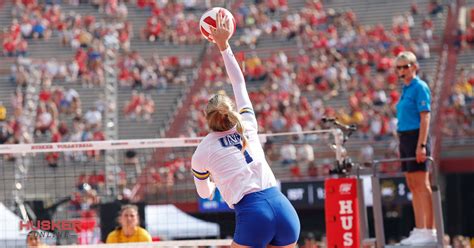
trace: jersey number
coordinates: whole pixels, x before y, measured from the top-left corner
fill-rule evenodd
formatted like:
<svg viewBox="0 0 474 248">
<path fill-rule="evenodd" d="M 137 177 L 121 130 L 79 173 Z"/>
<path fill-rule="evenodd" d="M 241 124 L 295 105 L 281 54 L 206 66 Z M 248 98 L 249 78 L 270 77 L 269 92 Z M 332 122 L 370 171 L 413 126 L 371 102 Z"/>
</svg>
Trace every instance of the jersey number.
<svg viewBox="0 0 474 248">
<path fill-rule="evenodd" d="M 245 159 L 247 164 L 251 163 L 253 160 L 253 159 L 247 151 L 245 149 L 244 153 Z M 234 146 L 241 151 L 242 149 L 243 148 L 241 144 L 235 144 Z"/>
</svg>

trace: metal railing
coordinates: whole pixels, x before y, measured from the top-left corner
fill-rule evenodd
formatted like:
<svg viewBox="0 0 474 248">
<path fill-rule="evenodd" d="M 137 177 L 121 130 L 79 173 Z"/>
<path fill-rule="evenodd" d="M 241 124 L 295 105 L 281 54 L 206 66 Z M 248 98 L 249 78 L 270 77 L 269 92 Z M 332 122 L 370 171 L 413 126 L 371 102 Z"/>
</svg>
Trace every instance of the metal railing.
<svg viewBox="0 0 474 248">
<path fill-rule="evenodd" d="M 416 161 L 416 158 L 396 158 L 390 159 L 375 160 L 371 163 L 372 167 L 370 168 L 364 168 L 357 166 L 355 173 L 359 180 L 361 175 L 370 175 L 370 178 L 372 186 L 373 212 L 374 219 L 375 239 L 375 247 L 380 248 L 384 248 L 386 243 L 385 237 L 383 220 L 382 201 L 381 189 L 379 177 L 378 167 L 383 163 Z M 432 194 L 433 216 L 434 214 L 435 225 L 437 232 L 437 243 L 432 245 L 438 248 L 443 248 L 444 228 L 441 199 L 441 194 L 438 179 L 438 168 L 435 163 L 433 157 L 427 157 L 427 160 L 431 168 L 430 179 Z M 367 239 L 368 237 L 368 232 L 367 217 L 363 197 L 359 197 L 359 204 L 361 204 L 363 211 L 361 211 L 361 237 Z"/>
</svg>

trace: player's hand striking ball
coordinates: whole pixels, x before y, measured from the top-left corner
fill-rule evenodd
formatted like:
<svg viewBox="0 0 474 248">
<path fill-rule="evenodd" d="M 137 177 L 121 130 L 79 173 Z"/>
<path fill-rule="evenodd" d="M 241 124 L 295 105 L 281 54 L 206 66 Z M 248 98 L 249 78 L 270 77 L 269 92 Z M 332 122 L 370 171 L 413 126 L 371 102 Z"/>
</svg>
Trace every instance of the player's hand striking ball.
<svg viewBox="0 0 474 248">
<path fill-rule="evenodd" d="M 229 21 L 230 21 L 227 15 L 226 16 L 222 10 L 220 11 L 219 11 L 216 17 L 216 28 L 211 27 L 211 35 L 213 40 L 214 40 L 220 51 L 222 51 L 226 50 L 229 45 L 228 41 L 232 35 L 232 31 L 230 29 Z"/>
</svg>

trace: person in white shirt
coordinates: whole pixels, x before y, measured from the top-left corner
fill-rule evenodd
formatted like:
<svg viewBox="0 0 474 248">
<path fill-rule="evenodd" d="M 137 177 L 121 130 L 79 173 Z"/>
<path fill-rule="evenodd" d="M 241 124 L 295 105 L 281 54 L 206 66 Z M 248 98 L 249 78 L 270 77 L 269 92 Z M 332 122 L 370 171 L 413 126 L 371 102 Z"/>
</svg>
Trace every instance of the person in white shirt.
<svg viewBox="0 0 474 248">
<path fill-rule="evenodd" d="M 96 127 L 100 125 L 102 120 L 102 115 L 100 111 L 99 111 L 95 108 L 90 108 L 92 109 L 88 110 L 84 116 L 84 120 L 85 119 L 88 126 L 92 128 Z"/>
<path fill-rule="evenodd" d="M 296 149 L 295 145 L 294 145 L 290 143 L 283 145 L 280 150 L 280 152 L 282 159 L 282 164 L 285 166 L 290 166 L 294 164 L 295 164 L 297 155 L 296 154 Z"/>
<path fill-rule="evenodd" d="M 210 99 L 205 110 L 207 122 L 211 131 L 201 142 L 192 157 L 192 170 L 197 191 L 201 198 L 212 198 L 217 187 L 229 207 L 235 209 L 236 215 L 236 226 L 232 247 L 295 247 L 300 231 L 300 224 L 298 216 L 292 205 L 276 186 L 277 182 L 273 173 L 265 158 L 264 152 L 258 136 L 258 125 L 246 87 L 243 75 L 228 43 L 231 34 L 228 24 L 229 20 L 219 13 L 217 19 L 217 27 L 211 33 L 223 57 L 226 69 L 232 84 L 237 107 L 240 111 L 236 112 L 232 100 L 225 95 L 217 94 Z"/>
</svg>

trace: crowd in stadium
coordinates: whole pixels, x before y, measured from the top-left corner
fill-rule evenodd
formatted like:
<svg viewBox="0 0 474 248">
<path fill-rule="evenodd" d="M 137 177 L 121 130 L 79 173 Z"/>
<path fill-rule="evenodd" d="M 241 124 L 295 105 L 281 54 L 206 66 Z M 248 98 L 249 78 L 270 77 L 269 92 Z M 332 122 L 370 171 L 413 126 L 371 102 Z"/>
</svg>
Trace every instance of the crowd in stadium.
<svg viewBox="0 0 474 248">
<path fill-rule="evenodd" d="M 286 1 L 269 1 L 255 4 L 238 6 L 235 15 L 238 27 L 243 30 L 235 44 L 239 46 L 256 48 L 261 34 L 270 35 L 278 39 L 297 40 L 299 51 L 282 50 L 262 57 L 255 53 L 248 55 L 244 62 L 248 83 L 256 82 L 258 88 L 251 93 L 262 132 L 300 131 L 321 128 L 319 121 L 322 116 L 337 116 L 344 124 L 356 124 L 359 128 L 358 137 L 368 140 L 385 140 L 393 135 L 395 129 L 394 106 L 399 96 L 397 80 L 392 64 L 392 57 L 404 49 L 413 50 L 420 59 L 430 58 L 430 43 L 433 38 L 433 21 L 441 7 L 433 3 L 427 6 L 427 14 L 422 23 L 415 23 L 413 16 L 421 13 L 416 3 L 404 15 L 394 16 L 392 30 L 387 30 L 381 25 L 368 26 L 360 25 L 354 12 L 350 10 L 339 12 L 332 9 L 324 9 L 321 1 L 309 1 L 303 9 L 289 13 Z M 122 3 L 93 2 L 98 8 L 117 19 L 114 26 L 107 25 L 92 15 L 84 16 L 74 13 L 61 13 L 61 6 L 52 4 L 38 5 L 34 0 L 25 4 L 19 0 L 12 11 L 13 19 L 6 42 L 12 39 L 20 43 L 31 38 L 47 39 L 53 32 L 58 32 L 63 42 L 76 50 L 76 56 L 68 63 L 52 60 L 45 63 L 35 62 L 22 58 L 12 67 L 11 79 L 19 85 L 24 85 L 32 73 L 40 73 L 44 93 L 65 91 L 51 82 L 57 79 L 71 82 L 80 79 L 85 86 L 103 86 L 104 74 L 102 57 L 104 48 L 99 39 L 112 32 L 117 32 L 122 49 L 126 52 L 119 60 L 119 80 L 121 86 L 142 90 L 153 88 L 165 90 L 168 83 L 181 83 L 186 79 L 180 75 L 182 65 L 191 66 L 192 62 L 175 57 L 165 58 L 155 56 L 148 62 L 135 51 L 128 52 L 132 24 L 127 21 L 126 5 Z M 182 44 L 202 40 L 198 34 L 183 36 L 194 41 L 175 41 L 180 32 L 195 30 L 196 16 L 181 15 L 183 9 L 193 10 L 196 6 L 171 3 L 161 5 L 137 0 L 137 7 L 150 9 L 151 15 L 143 32 L 145 38 L 150 38 L 149 31 L 153 29 L 167 29 L 155 34 L 156 38 Z M 58 112 L 81 113 L 80 98 L 66 94 L 66 99 L 55 99 L 55 104 L 48 104 L 47 98 L 40 107 L 36 126 L 39 131 L 48 130 L 52 123 L 58 125 L 65 122 L 57 119 Z M 451 121 L 461 126 L 469 121 L 468 108 L 472 92 L 466 83 L 458 83 L 454 89 L 453 106 L 464 105 L 459 112 L 455 106 L 447 113 Z M 144 93 L 134 92 L 122 110 L 127 117 L 149 120 L 155 108 L 153 99 Z M 189 128 L 187 135 L 204 135 L 206 129 L 200 109 L 214 89 L 206 86 L 207 92 L 195 95 L 190 124 L 197 123 Z M 224 81 L 226 77 L 223 67 L 211 62 L 204 70 L 204 79 L 209 87 L 219 81 Z M 334 107 L 324 103 L 340 95 L 342 91 L 347 92 L 348 104 L 342 107 Z M 423 27 L 424 33 L 414 37 L 410 31 L 417 25 Z M 469 134 L 470 127 L 444 131 L 449 135 L 463 130 Z M 467 78 L 472 74 L 467 69 L 460 73 Z M 5 50 L 6 55 L 20 55 L 13 51 Z M 180 28 L 173 28 L 169 24 L 169 19 Z M 267 101 L 272 99 L 283 99 L 283 101 Z M 430 80 L 430 75 L 425 75 L 425 79 Z M 149 23 L 155 23 L 158 28 Z M 62 137 L 65 131 L 60 131 Z"/>
<path fill-rule="evenodd" d="M 290 13 L 286 1 L 269 1 L 248 5 L 239 5 L 235 14 L 238 27 L 242 29 L 236 42 L 239 47 L 257 48 L 260 35 L 270 35 L 277 39 L 296 40 L 300 51 L 281 50 L 264 57 L 252 52 L 245 60 L 246 80 L 259 86 L 251 94 L 259 119 L 260 131 L 265 132 L 298 131 L 321 128 L 320 117 L 325 116 L 336 116 L 344 124 L 355 124 L 360 128 L 357 137 L 368 140 L 389 140 L 395 130 L 394 106 L 400 96 L 392 63 L 393 56 L 405 49 L 414 51 L 419 59 L 430 58 L 430 44 L 433 38 L 433 19 L 443 8 L 433 2 L 427 8 L 427 14 L 422 23 L 415 23 L 413 16 L 420 15 L 419 7 L 415 4 L 403 15 L 394 16 L 392 29 L 388 30 L 381 25 L 365 26 L 358 23 L 356 14 L 350 10 L 339 12 L 332 9 L 324 9 L 321 1 L 308 1 L 306 7 Z M 192 62 L 176 57 L 162 58 L 155 56 L 148 62 L 135 51 L 128 51 L 132 25 L 127 19 L 127 6 L 122 2 L 92 2 L 102 11 L 115 20 L 114 25 L 109 25 L 91 15 L 83 16 L 76 13 L 62 13 L 60 5 L 49 3 L 41 5 L 34 1 L 16 1 L 12 12 L 13 20 L 4 42 L 4 54 L 8 56 L 20 56 L 16 64 L 12 66 L 11 80 L 22 87 L 33 74 L 38 74 L 42 83 L 36 128 L 41 133 L 51 131 L 51 141 L 101 140 L 103 135 L 93 119 L 101 120 L 104 109 L 89 110 L 82 116 L 80 98 L 73 88 L 67 89 L 54 85 L 53 80 L 75 81 L 79 79 L 88 87 L 100 86 L 104 84 L 103 57 L 104 48 L 100 38 L 117 31 L 121 48 L 126 52 L 119 60 L 119 80 L 121 86 L 142 90 L 153 88 L 165 90 L 169 83 L 182 83 L 186 79 L 180 75 L 182 65 L 191 66 Z M 197 6 L 172 3 L 158 4 L 137 0 L 137 7 L 150 10 L 151 15 L 142 31 L 143 37 L 151 40 L 150 33 L 156 39 L 178 44 L 193 44 L 202 40 L 198 33 L 184 36 L 187 40 L 178 40 L 179 32 L 189 32 L 197 23 L 194 15 L 182 15 L 183 9 L 192 10 Z M 445 128 L 444 132 L 453 137 L 473 132 L 469 124 L 472 101 L 472 68 L 465 68 L 460 71 L 459 81 L 453 89 L 452 104 L 447 113 L 448 121 L 462 128 Z M 29 39 L 47 39 L 56 31 L 65 45 L 70 45 L 77 52 L 70 62 L 51 60 L 34 62 L 26 58 Z M 149 120 L 155 109 L 155 102 L 147 94 L 134 91 L 129 100 L 122 108 L 127 117 Z M 206 128 L 200 110 L 214 88 L 206 87 L 206 92 L 195 95 L 190 124 L 187 135 L 204 135 Z M 216 81 L 224 81 L 226 77 L 223 67 L 216 63 L 208 63 L 208 67 L 203 69 L 207 86 L 216 85 Z M 347 92 L 348 104 L 342 107 L 334 107 L 324 103 L 337 97 L 343 91 Z M 70 133 L 64 120 L 59 119 L 61 113 L 74 114 L 73 129 Z M 10 138 L 14 136 L 15 123 L 3 127 Z M 420 24 L 424 33 L 414 37 L 410 31 Z M 16 91 L 13 102 L 18 101 L 22 94 Z M 464 39 L 469 44 L 469 26 Z M 431 75 L 423 75 L 429 82 Z"/>
<path fill-rule="evenodd" d="M 36 1 L 15 1 L 15 5 L 11 12 L 13 20 L 5 36 L 3 45 L 4 55 L 9 56 L 18 56 L 16 63 L 11 66 L 10 80 L 19 87 L 26 87 L 35 76 L 41 84 L 40 101 L 35 127 L 36 133 L 45 133 L 51 136 L 51 142 L 99 140 L 103 137 L 100 125 L 96 125 L 90 122 L 101 122 L 103 112 L 106 107 L 100 106 L 83 113 L 79 93 L 73 88 L 60 86 L 55 84 L 56 80 L 68 83 L 81 82 L 84 87 L 99 87 L 104 85 L 103 53 L 105 48 L 101 40 L 107 36 L 117 34 L 120 46 L 126 53 L 119 59 L 119 80 L 121 86 L 146 90 L 154 88 L 164 91 L 169 83 L 182 83 L 185 79 L 180 73 L 182 67 L 190 66 L 192 62 L 189 58 L 168 57 L 162 58 L 155 56 L 149 61 L 144 60 L 137 52 L 133 51 L 128 52 L 130 36 L 132 32 L 132 25 L 126 21 L 126 5 L 121 2 L 116 6 L 110 2 L 92 3 L 115 19 L 113 23 L 95 19 L 95 15 L 81 15 L 73 12 L 63 13 L 60 6 L 51 2 L 40 4 Z M 52 35 L 58 35 L 63 45 L 72 47 L 77 52 L 70 61 L 59 61 L 53 58 L 45 61 L 28 59 L 27 42 L 31 39 L 42 39 L 47 40 Z M 132 95 L 130 101 L 123 108 L 126 115 L 133 118 L 138 117 L 149 120 L 155 108 L 153 99 L 138 93 L 138 97 Z M 15 143 L 21 141 L 14 137 L 27 132 L 20 132 L 18 117 L 21 111 L 24 93 L 20 89 L 11 97 L 17 118 L 8 124 L 1 127 L 5 134 L 4 142 Z M 181 7 L 171 3 L 162 8 L 164 14 L 173 10 L 178 11 Z M 71 116 L 74 121 L 70 133 L 63 115 Z M 25 138 L 22 142 L 32 141 Z M 156 5 L 156 11 L 161 9 Z"/>
<path fill-rule="evenodd" d="M 202 43 L 201 34 L 199 30 L 199 26 L 198 17 L 193 14 L 184 15 L 184 10 L 191 10 L 195 8 L 196 2 L 190 5 L 186 5 L 176 2 L 170 2 L 166 4 L 154 2 L 155 1 L 137 1 L 137 6 L 141 8 L 150 8 L 152 15 L 147 19 L 146 26 L 142 28 L 141 33 L 142 39 L 146 39 L 152 42 L 157 40 L 178 45 L 190 44 L 189 45 Z"/>
<path fill-rule="evenodd" d="M 175 84 L 183 84 L 187 78 L 182 74 L 183 68 L 192 66 L 193 61 L 190 58 L 174 56 L 161 57 L 155 53 L 153 57 L 146 60 L 137 51 L 131 51 L 131 52 L 123 55 L 119 60 L 118 64 L 119 72 L 118 78 L 120 86 L 126 88 L 130 88 L 144 90 L 157 89 L 159 93 L 167 89 L 168 84 L 172 85 Z"/>
<path fill-rule="evenodd" d="M 473 89 L 474 83 L 474 68 L 460 68 L 455 82 L 452 89 L 452 93 L 450 97 L 450 105 L 445 109 L 444 116 L 446 123 L 444 127 L 443 133 L 450 137 L 472 137 L 474 134 L 474 129 L 473 125 L 474 121 L 474 93 Z"/>
<path fill-rule="evenodd" d="M 273 5 L 273 1 L 249 5 L 241 5 L 236 14 L 237 26 L 245 29 L 235 43 L 243 50 L 247 45 L 256 52 L 247 53 L 244 65 L 248 85 L 256 85 L 256 89 L 250 93 L 257 115 L 261 132 L 303 131 L 323 128 L 320 119 L 324 116 L 335 116 L 344 124 L 354 124 L 358 126 L 357 137 L 369 141 L 392 140 L 396 130 L 395 105 L 398 101 L 400 93 L 398 78 L 394 72 L 393 59 L 401 50 L 412 50 L 420 60 L 431 58 L 430 45 L 434 39 L 440 39 L 433 36 L 434 25 L 432 20 L 439 12 L 440 6 L 429 5 L 427 12 L 432 14 L 425 16 L 422 23 L 415 23 L 413 15 L 420 15 L 418 7 L 414 6 L 403 15 L 393 16 L 393 29 L 387 29 L 381 25 L 361 25 L 357 20 L 356 14 L 350 10 L 339 12 L 332 9 L 324 9 L 321 1 L 308 1 L 304 9 L 289 12 L 285 3 Z M 210 62 L 203 68 L 202 79 L 206 83 L 203 91 L 194 95 L 187 136 L 201 136 L 207 133 L 205 118 L 200 111 L 210 96 L 225 84 L 226 76 L 222 63 Z M 261 35 L 269 35 L 276 39 L 292 41 L 296 40 L 298 48 L 281 47 L 279 51 L 268 51 L 257 46 Z M 342 107 L 334 107 L 326 102 L 342 98 L 347 99 Z M 411 33 L 417 25 L 422 27 L 423 34 Z M 432 76 L 422 72 L 421 77 L 430 82 Z M 298 166 L 293 166 L 291 171 L 298 176 Z M 279 153 L 284 161 L 286 150 L 282 149 Z M 273 17 L 275 12 L 281 13 L 279 20 Z M 295 152 L 287 155 L 296 159 Z M 248 34 L 254 34 L 251 41 L 244 39 L 250 39 Z M 374 157 L 369 157 L 365 160 L 370 161 Z M 322 160 L 317 163 L 326 164 Z"/>
</svg>

